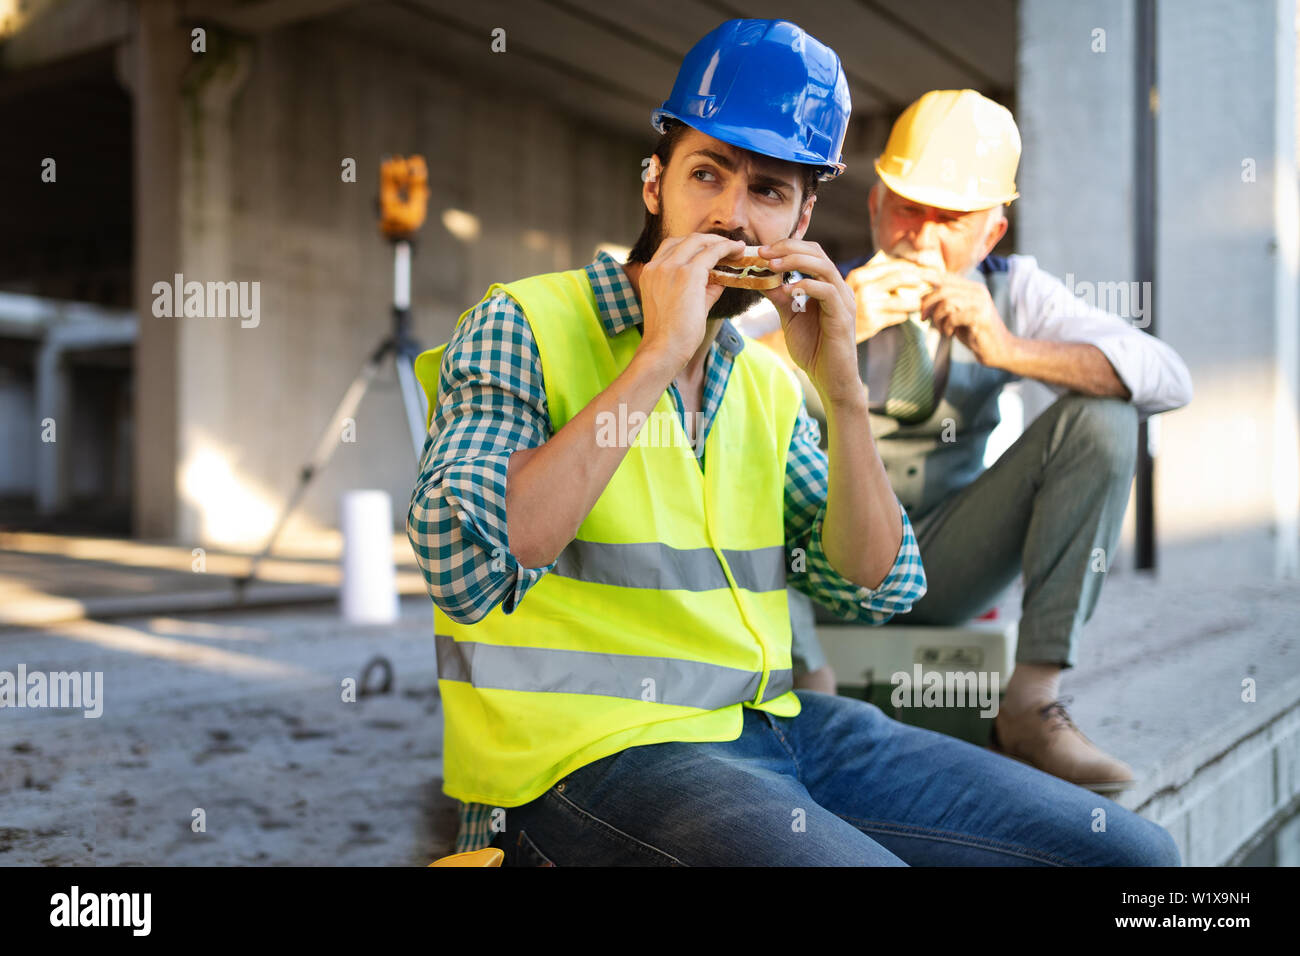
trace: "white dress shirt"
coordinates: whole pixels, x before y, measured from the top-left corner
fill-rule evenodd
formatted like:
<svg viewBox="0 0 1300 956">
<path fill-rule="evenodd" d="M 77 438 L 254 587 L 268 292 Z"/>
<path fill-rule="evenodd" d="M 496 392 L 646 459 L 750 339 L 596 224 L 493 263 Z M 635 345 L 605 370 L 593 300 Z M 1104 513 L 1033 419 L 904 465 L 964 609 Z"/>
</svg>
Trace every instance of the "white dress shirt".
<svg viewBox="0 0 1300 956">
<path fill-rule="evenodd" d="M 1073 293 L 1064 283 L 1038 267 L 1034 257 L 1026 255 L 1007 256 L 1012 316 L 1001 316 L 1010 331 L 1019 337 L 1043 341 L 1080 342 L 1094 345 L 1105 355 L 1128 390 L 1141 418 L 1183 406 L 1192 399 L 1192 383 L 1186 364 L 1170 346 L 1136 327 L 1139 320 L 1124 319 Z M 879 335 L 871 340 L 864 381 L 873 400 L 884 400 L 894 364 L 897 336 Z M 767 299 L 732 322 L 745 335 L 756 338 L 779 327 L 779 316 Z M 925 323 L 930 354 L 940 356 L 935 375 L 942 374 L 942 363 L 948 360 L 947 350 L 939 352 L 940 333 Z M 1068 391 L 1067 387 L 1043 382 L 1057 396 Z"/>
</svg>

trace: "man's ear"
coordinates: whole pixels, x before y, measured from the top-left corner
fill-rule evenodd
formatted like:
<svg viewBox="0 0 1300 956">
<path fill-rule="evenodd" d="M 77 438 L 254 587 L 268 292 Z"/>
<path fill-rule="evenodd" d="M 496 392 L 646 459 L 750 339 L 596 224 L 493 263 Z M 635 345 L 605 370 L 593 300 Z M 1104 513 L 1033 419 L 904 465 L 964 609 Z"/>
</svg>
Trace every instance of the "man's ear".
<svg viewBox="0 0 1300 956">
<path fill-rule="evenodd" d="M 877 218 L 880 206 L 880 194 L 881 184 L 878 180 L 871 188 L 868 193 L 867 204 L 870 218 L 874 220 Z"/>
<path fill-rule="evenodd" d="M 810 225 L 812 211 L 817 199 L 817 195 L 813 193 L 805 202 L 795 229 L 794 237 L 798 239 L 802 239 Z"/>
<path fill-rule="evenodd" d="M 998 244 L 1009 228 L 1009 224 L 1004 212 L 999 218 L 997 224 L 988 231 L 988 235 L 986 236 L 982 258 L 986 257 Z"/>
<path fill-rule="evenodd" d="M 643 200 L 649 213 L 656 216 L 660 215 L 660 181 L 663 170 L 657 156 L 651 156 L 647 169 L 647 174 L 643 182 Z"/>
</svg>

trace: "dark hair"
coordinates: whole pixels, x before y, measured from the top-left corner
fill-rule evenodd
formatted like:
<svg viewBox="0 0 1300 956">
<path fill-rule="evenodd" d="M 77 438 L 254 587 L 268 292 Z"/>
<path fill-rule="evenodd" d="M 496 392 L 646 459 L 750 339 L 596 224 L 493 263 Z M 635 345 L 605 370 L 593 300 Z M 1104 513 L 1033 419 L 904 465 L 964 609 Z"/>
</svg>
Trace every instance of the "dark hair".
<svg viewBox="0 0 1300 956">
<path fill-rule="evenodd" d="M 659 216 L 651 213 L 647 208 L 643 229 L 627 258 L 627 263 L 646 263 L 652 258 L 658 246 Z M 659 160 L 661 168 L 666 168 L 678 142 L 690 127 L 678 120 L 668 119 L 665 124 L 665 128 L 653 152 Z M 809 197 L 815 195 L 819 181 L 817 167 L 807 164 L 798 164 L 801 182 L 800 209 Z"/>
</svg>

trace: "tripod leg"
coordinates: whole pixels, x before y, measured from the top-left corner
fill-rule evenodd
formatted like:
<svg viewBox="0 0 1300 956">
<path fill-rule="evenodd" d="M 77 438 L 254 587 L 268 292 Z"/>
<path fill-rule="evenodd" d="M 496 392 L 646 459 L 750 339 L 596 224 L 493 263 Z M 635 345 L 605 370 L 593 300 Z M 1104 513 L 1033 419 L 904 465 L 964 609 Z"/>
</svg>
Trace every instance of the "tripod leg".
<svg viewBox="0 0 1300 956">
<path fill-rule="evenodd" d="M 423 389 L 415 376 L 412 357 L 403 350 L 399 349 L 394 357 L 404 408 L 413 443 L 417 466 L 421 457 L 428 434 L 425 424 L 427 417 L 427 400 Z"/>
<path fill-rule="evenodd" d="M 341 430 L 344 420 L 353 417 L 371 383 L 374 379 L 389 348 L 381 347 L 367 361 L 349 386 L 319 440 L 309 460 L 301 469 L 298 484 L 283 509 L 263 549 L 254 557 L 244 581 L 251 580 L 255 575 L 258 567 L 272 549 L 289 518 L 296 509 L 312 479 L 327 463 L 337 449 L 341 439 Z"/>
</svg>

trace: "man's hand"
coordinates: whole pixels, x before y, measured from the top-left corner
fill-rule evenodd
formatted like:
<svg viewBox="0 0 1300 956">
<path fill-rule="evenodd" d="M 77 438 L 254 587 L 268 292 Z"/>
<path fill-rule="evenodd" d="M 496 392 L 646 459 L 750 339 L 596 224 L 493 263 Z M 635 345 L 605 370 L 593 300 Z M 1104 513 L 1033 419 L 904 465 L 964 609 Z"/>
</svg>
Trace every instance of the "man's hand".
<svg viewBox="0 0 1300 956">
<path fill-rule="evenodd" d="M 827 405 L 863 400 L 863 387 L 858 371 L 854 331 L 856 310 L 854 294 L 818 243 L 788 238 L 758 248 L 758 255 L 770 260 L 773 270 L 784 272 L 798 271 L 804 278 L 764 292 L 780 314 L 786 347 L 792 360 L 806 373 Z M 795 291 L 803 291 L 802 310 L 794 309 Z"/>
<path fill-rule="evenodd" d="M 856 342 L 862 342 L 873 337 L 884 328 L 904 322 L 910 313 L 920 311 L 922 296 L 933 288 L 933 284 L 925 277 L 928 273 L 919 266 L 906 260 L 893 258 L 885 259 L 878 255 L 867 263 L 851 271 L 845 280 L 856 296 Z"/>
<path fill-rule="evenodd" d="M 745 247 L 743 242 L 712 234 L 697 234 L 666 238 L 649 262 L 642 268 L 639 279 L 644 326 L 643 339 L 640 348 L 665 358 L 677 373 L 689 361 L 704 339 L 708 312 L 723 292 L 724 286 L 709 281 L 708 271 L 724 258 L 738 253 Z"/>
<path fill-rule="evenodd" d="M 935 288 L 921 300 L 921 314 L 943 335 L 954 336 L 971 351 L 981 364 L 995 368 L 1006 368 L 1012 360 L 1018 340 L 1006 327 L 998 313 L 987 288 L 982 284 L 953 275 L 923 269 L 923 275 Z"/>
<path fill-rule="evenodd" d="M 791 360 L 808 375 L 821 398 L 826 421 L 828 467 L 826 509 L 822 524 L 823 546 L 828 560 L 840 574 L 861 587 L 879 588 L 893 564 L 902 540 L 901 511 L 872 437 L 865 389 L 859 376 L 855 332 L 857 306 L 853 292 L 819 245 L 801 240 L 785 239 L 759 248 L 758 254 L 770 260 L 773 269 L 813 276 L 764 292 L 779 311 L 784 341 Z M 802 290 L 806 297 L 799 312 L 794 309 L 793 292 Z"/>
</svg>

